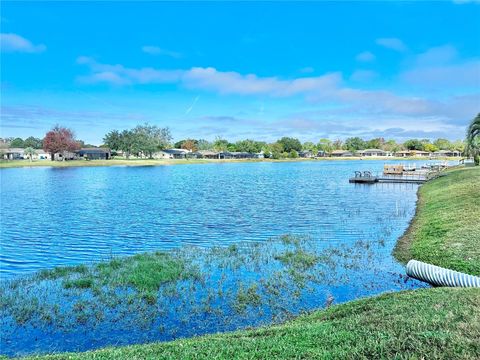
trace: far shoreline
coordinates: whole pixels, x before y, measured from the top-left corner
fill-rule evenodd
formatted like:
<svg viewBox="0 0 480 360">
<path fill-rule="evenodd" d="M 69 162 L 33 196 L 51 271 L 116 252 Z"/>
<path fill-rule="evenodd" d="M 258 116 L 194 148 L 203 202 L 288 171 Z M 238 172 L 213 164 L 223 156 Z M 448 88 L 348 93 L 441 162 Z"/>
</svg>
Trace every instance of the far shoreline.
<svg viewBox="0 0 480 360">
<path fill-rule="evenodd" d="M 15 168 L 52 167 L 56 168 L 77 167 L 97 167 L 120 166 L 157 166 L 180 165 L 203 164 L 234 163 L 255 163 L 266 162 L 270 163 L 293 162 L 335 161 L 360 161 L 365 160 L 386 161 L 390 160 L 417 161 L 425 160 L 426 161 L 453 161 L 463 159 L 460 157 L 445 157 L 432 159 L 423 157 L 323 157 L 321 158 L 304 158 L 264 159 L 120 159 L 98 160 L 74 160 L 62 161 L 40 160 L 35 161 L 23 160 L 4 160 L 0 161 L 0 169 Z"/>
</svg>

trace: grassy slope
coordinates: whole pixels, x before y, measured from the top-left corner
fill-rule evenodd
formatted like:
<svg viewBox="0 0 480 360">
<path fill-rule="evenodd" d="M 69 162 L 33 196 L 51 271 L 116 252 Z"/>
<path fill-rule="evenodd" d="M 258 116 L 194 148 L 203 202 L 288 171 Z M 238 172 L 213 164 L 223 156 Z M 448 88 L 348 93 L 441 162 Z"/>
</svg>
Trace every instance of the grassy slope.
<svg viewBox="0 0 480 360">
<path fill-rule="evenodd" d="M 406 359 L 480 359 L 480 289 L 438 288 L 388 294 L 372 298 L 359 300 L 309 314 L 282 325 L 168 342 L 105 349 L 83 353 L 54 355 L 34 358 L 39 359 L 201 359 L 359 359 L 363 358 Z M 396 255 L 408 259 L 412 253 L 419 259 L 458 269 L 476 273 L 480 262 L 478 255 L 478 229 L 480 168 L 454 171 L 447 176 L 433 181 L 421 187 L 417 215 L 402 243 L 396 250 Z"/>
<path fill-rule="evenodd" d="M 463 272 L 480 275 L 480 167 L 452 170 L 448 175 L 425 184 L 419 190 L 419 197 L 416 217 L 407 232 L 399 242 L 394 253 L 397 258 L 405 262 L 413 258 L 414 259 Z"/>
<path fill-rule="evenodd" d="M 176 341 L 172 342 L 104 349 L 85 353 L 55 355 L 35 358 L 48 359 L 227 359 L 359 359 L 363 358 L 408 359 L 426 358 L 447 359 L 476 359 L 480 358 L 480 289 L 430 289 L 396 293 L 352 302 L 302 316 L 292 321 L 282 325 Z"/>
</svg>

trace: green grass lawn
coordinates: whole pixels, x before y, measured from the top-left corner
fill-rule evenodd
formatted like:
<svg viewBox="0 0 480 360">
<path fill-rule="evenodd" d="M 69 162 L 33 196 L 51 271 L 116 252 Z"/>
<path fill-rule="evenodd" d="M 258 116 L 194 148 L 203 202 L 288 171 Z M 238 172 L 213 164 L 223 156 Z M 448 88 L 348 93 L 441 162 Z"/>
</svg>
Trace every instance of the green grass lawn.
<svg viewBox="0 0 480 360">
<path fill-rule="evenodd" d="M 425 184 L 419 190 L 419 197 L 416 216 L 407 232 L 399 242 L 394 253 L 397 258 L 405 262 L 414 259 L 440 266 L 475 275 L 480 275 L 480 167 L 451 170 L 448 175 Z"/>
<path fill-rule="evenodd" d="M 201 337 L 164 343 L 157 343 L 104 349 L 90 352 L 33 357 L 30 359 L 214 359 L 450 359 L 480 359 L 480 289 L 471 290 L 450 288 L 448 289 L 429 289 L 388 294 L 372 298 L 355 301 L 299 317 L 292 321 L 278 326 Z"/>
</svg>

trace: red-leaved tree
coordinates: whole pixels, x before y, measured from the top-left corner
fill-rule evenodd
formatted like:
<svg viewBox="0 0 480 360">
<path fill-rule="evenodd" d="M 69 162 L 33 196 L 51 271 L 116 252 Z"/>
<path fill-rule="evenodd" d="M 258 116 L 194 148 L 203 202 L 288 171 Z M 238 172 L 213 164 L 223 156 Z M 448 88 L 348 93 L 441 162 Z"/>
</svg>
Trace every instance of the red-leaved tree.
<svg viewBox="0 0 480 360">
<path fill-rule="evenodd" d="M 64 155 L 65 152 L 72 152 L 80 148 L 79 143 L 74 139 L 74 135 L 73 131 L 67 128 L 57 125 L 53 128 L 47 133 L 43 141 L 43 147 L 44 151 L 50 153 L 52 162 L 54 158 L 55 153 L 60 153 Z M 65 159 L 65 156 L 62 157 Z"/>
</svg>

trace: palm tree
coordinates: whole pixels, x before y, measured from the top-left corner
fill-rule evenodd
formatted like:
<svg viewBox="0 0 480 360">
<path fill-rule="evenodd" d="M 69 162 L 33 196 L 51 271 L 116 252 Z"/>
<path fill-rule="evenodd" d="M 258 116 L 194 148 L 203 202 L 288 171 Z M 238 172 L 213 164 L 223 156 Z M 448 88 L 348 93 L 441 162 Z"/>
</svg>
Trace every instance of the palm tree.
<svg viewBox="0 0 480 360">
<path fill-rule="evenodd" d="M 37 154 L 36 153 L 36 150 L 31 147 L 27 147 L 24 151 L 24 155 L 25 153 L 28 157 L 31 162 L 33 159 L 33 155 Z"/>
<path fill-rule="evenodd" d="M 469 126 L 467 130 L 466 143 L 467 144 L 466 149 L 467 154 L 474 157 L 475 164 L 478 165 L 480 164 L 480 112 L 472 121 Z"/>
</svg>

